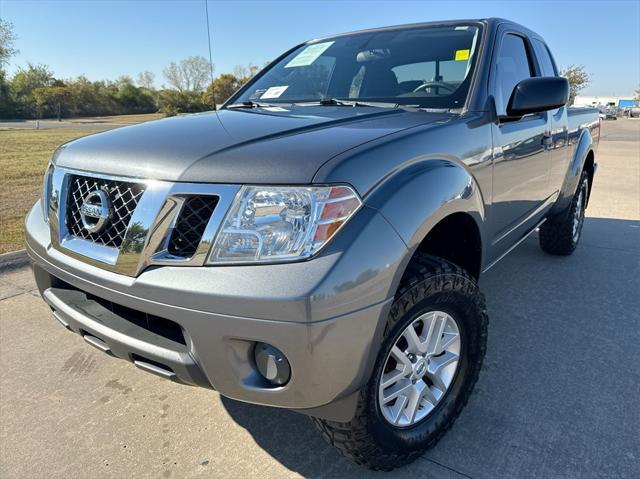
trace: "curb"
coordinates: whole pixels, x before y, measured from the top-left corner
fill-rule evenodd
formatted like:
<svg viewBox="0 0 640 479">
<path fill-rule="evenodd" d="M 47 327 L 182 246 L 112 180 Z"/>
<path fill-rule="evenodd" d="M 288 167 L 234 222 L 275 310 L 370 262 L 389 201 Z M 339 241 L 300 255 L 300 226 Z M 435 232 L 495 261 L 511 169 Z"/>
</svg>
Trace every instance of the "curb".
<svg viewBox="0 0 640 479">
<path fill-rule="evenodd" d="M 12 267 L 18 267 L 23 266 L 29 263 L 29 258 L 27 253 L 25 249 L 17 251 L 0 254 L 0 271 Z"/>
</svg>

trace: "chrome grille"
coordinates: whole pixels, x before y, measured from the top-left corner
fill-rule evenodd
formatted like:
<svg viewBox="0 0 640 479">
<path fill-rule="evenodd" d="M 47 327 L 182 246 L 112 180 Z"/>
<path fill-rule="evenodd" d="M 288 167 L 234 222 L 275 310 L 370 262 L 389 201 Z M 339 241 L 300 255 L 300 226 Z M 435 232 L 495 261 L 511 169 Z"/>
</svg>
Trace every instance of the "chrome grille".
<svg viewBox="0 0 640 479">
<path fill-rule="evenodd" d="M 68 232 L 73 236 L 111 247 L 120 248 L 124 239 L 131 218 L 140 198 L 145 190 L 145 184 L 74 175 L 69 178 L 66 219 Z M 80 213 L 80 209 L 86 196 L 97 189 L 107 192 L 112 208 L 112 216 L 106 226 L 100 232 L 90 233 L 84 228 Z"/>
<path fill-rule="evenodd" d="M 168 247 L 168 251 L 171 255 L 188 258 L 194 255 L 202 238 L 206 227 L 218 202 L 218 196 L 199 195 L 189 197 L 185 200 L 171 235 Z"/>
<path fill-rule="evenodd" d="M 205 264 L 209 248 L 232 202 L 240 189 L 240 185 L 194 183 L 141 179 L 96 174 L 55 166 L 52 173 L 50 209 L 50 230 L 52 247 L 64 253 L 93 266 L 134 277 L 152 265 L 201 266 Z M 102 208 L 106 202 L 111 210 L 109 217 L 102 227 L 91 234 L 84 226 L 81 214 L 83 202 L 96 188 L 104 190 L 108 197 L 107 201 L 92 195 L 86 203 L 100 208 L 84 208 L 85 223 L 91 224 L 97 209 L 102 219 L 104 212 Z"/>
</svg>

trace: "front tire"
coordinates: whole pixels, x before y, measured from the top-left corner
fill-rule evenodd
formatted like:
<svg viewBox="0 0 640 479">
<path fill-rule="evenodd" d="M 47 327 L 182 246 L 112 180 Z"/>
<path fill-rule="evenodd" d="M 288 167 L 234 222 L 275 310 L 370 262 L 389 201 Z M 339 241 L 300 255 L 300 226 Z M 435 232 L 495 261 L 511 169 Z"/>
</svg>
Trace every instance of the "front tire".
<svg viewBox="0 0 640 479">
<path fill-rule="evenodd" d="M 589 181 L 587 172 L 583 171 L 580 178 L 577 189 L 571 203 L 565 212 L 561 214 L 556 218 L 549 219 L 540 226 L 539 237 L 539 243 L 542 250 L 549 254 L 566 256 L 572 254 L 579 242 L 581 236 L 585 213 L 589 192 Z"/>
<path fill-rule="evenodd" d="M 313 418 L 314 423 L 326 440 L 354 462 L 375 470 L 389 470 L 413 461 L 438 441 L 451 426 L 466 404 L 477 380 L 485 353 L 488 321 L 484 299 L 475 281 L 461 268 L 445 260 L 418 253 L 409 266 L 398 291 L 389 316 L 382 343 L 370 381 L 361 391 L 355 416 L 350 422 L 342 423 Z"/>
</svg>

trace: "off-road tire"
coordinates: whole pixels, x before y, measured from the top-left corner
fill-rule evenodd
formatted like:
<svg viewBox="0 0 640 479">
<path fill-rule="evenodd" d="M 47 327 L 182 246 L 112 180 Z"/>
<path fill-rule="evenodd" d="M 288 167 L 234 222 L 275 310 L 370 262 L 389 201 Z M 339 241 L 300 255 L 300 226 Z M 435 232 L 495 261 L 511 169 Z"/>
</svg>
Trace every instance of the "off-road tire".
<svg viewBox="0 0 640 479">
<path fill-rule="evenodd" d="M 539 243 L 542 250 L 548 254 L 564 256 L 571 255 L 576 248 L 581 237 L 584 215 L 588 198 L 589 190 L 589 180 L 587 172 L 583 170 L 576 191 L 568 208 L 557 216 L 549 219 L 540 226 L 539 235 Z M 577 238 L 574 234 L 574 216 L 578 207 L 580 207 L 582 218 L 580 221 Z M 582 205 L 578 205 L 581 200 Z"/>
<path fill-rule="evenodd" d="M 473 278 L 463 269 L 445 260 L 418 253 L 412 260 L 398 290 L 388 318 L 382 342 L 371 377 L 367 385 L 361 389 L 355 415 L 351 421 L 344 423 L 312 418 L 325 440 L 354 462 L 374 470 L 390 470 L 413 461 L 435 444 L 453 424 L 466 404 L 477 381 L 486 349 L 488 322 L 484 297 Z M 448 390 L 432 412 L 418 423 L 406 428 L 395 427 L 385 420 L 378 404 L 377 395 L 380 377 L 389 351 L 403 329 L 421 314 L 434 309 L 446 311 L 454 317 L 460 329 L 462 346 L 457 372 Z"/>
</svg>

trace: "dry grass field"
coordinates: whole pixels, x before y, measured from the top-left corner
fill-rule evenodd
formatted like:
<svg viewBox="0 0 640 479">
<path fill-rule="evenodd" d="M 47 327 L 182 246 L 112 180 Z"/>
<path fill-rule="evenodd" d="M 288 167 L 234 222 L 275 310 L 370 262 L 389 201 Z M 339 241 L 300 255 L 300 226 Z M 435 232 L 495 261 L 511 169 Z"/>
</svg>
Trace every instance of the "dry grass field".
<svg viewBox="0 0 640 479">
<path fill-rule="evenodd" d="M 148 114 L 140 114 L 124 115 L 112 116 L 92 117 L 72 119 L 68 121 L 73 123 L 84 124 L 88 123 L 93 124 L 107 123 L 112 124 L 120 124 L 124 125 L 141 123 L 147 121 L 159 119 L 165 116 L 161 113 L 152 113 Z"/>
<path fill-rule="evenodd" d="M 41 129 L 25 128 L 23 123 L 2 123 L 4 129 L 0 129 L 0 254 L 24 248 L 24 240 L 23 223 L 25 215 L 40 195 L 44 170 L 54 150 L 60 145 L 71 140 L 110 128 L 129 125 L 163 118 L 161 113 L 94 117 L 65 119 L 62 129 L 54 119 L 41 121 Z"/>
<path fill-rule="evenodd" d="M 44 170 L 56 147 L 70 140 L 102 130 L 96 124 L 96 129 L 83 128 L 79 129 L 11 130 L 0 130 L 0 253 L 22 249 L 24 241 L 23 223 L 25 215 L 40 195 Z"/>
</svg>

